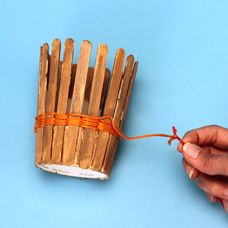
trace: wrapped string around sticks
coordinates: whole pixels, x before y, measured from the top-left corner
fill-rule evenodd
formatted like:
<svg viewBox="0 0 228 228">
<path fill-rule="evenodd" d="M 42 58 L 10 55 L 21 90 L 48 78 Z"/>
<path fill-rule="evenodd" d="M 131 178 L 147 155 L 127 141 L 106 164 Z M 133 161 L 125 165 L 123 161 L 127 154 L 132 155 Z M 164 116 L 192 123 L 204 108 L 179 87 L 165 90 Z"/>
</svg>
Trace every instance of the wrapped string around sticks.
<svg viewBox="0 0 228 228">
<path fill-rule="evenodd" d="M 48 125 L 69 126 L 79 126 L 83 128 L 87 128 L 92 129 L 108 132 L 118 138 L 122 138 L 126 140 L 134 140 L 146 138 L 151 137 L 164 137 L 169 138 L 168 143 L 170 146 L 172 142 L 172 141 L 177 140 L 183 145 L 185 144 L 184 143 L 182 139 L 177 135 L 177 131 L 175 127 L 174 126 L 172 127 L 173 133 L 172 135 L 160 133 L 158 134 L 148 134 L 131 137 L 129 137 L 122 132 L 116 125 L 112 117 L 110 116 L 92 116 L 80 114 L 71 114 L 73 113 L 65 114 L 61 114 L 53 112 L 48 112 L 50 113 L 44 113 L 36 117 L 35 125 L 34 130 L 36 133 L 37 128 L 43 128 Z"/>
</svg>

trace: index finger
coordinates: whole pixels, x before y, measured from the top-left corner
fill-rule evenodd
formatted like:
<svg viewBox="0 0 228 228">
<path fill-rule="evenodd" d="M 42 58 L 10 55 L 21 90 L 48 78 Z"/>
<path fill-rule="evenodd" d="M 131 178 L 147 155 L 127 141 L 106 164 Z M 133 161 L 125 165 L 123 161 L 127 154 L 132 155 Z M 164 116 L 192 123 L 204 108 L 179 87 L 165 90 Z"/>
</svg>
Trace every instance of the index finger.
<svg viewBox="0 0 228 228">
<path fill-rule="evenodd" d="M 186 133 L 183 138 L 184 143 L 188 143 L 187 142 L 195 144 L 199 146 L 211 146 L 224 150 L 228 150 L 228 129 L 225 128 L 220 126 L 214 125 L 210 125 L 208 126 L 207 126 L 191 130 Z M 177 148 L 179 150 L 177 151 L 183 152 L 183 145 L 181 144 L 179 144 Z"/>
</svg>

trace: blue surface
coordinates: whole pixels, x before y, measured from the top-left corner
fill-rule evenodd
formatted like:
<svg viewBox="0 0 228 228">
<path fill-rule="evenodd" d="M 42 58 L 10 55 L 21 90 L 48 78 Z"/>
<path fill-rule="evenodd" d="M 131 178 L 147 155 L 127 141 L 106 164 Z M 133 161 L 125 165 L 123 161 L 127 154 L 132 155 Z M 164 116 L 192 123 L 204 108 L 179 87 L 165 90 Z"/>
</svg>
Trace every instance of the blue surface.
<svg viewBox="0 0 228 228">
<path fill-rule="evenodd" d="M 35 142 L 33 127 L 36 110 L 37 90 L 37 81 L 40 45 L 45 42 L 51 43 L 54 38 L 58 37 L 62 40 L 68 37 L 73 37 L 77 45 L 84 39 L 89 39 L 93 44 L 93 55 L 94 57 L 97 44 L 104 42 L 109 45 L 109 54 L 108 66 L 112 66 L 115 50 L 119 47 L 124 47 L 127 53 L 133 53 L 139 61 L 139 69 L 125 125 L 125 132 L 130 135 L 152 132 L 160 132 L 169 133 L 173 124 L 178 128 L 180 135 L 193 128 L 208 124 L 216 124 L 228 126 L 228 104 L 227 100 L 228 86 L 228 4 L 227 0 L 196 0 L 186 1 L 178 0 L 104 1 L 11 1 L 1 0 L 0 9 L 0 107 L 0 140 L 1 144 L 0 189 L 0 228 L 19 227 L 110 227 L 173 227 L 177 228 L 188 227 L 226 228 L 228 220 L 220 206 L 210 204 L 202 192 L 186 177 L 181 164 L 181 155 L 177 153 L 175 143 L 169 148 L 166 143 L 166 139 L 149 139 L 131 142 L 121 141 L 118 153 L 110 179 L 104 182 L 100 181 L 82 180 L 55 175 L 41 171 L 34 166 Z"/>
</svg>

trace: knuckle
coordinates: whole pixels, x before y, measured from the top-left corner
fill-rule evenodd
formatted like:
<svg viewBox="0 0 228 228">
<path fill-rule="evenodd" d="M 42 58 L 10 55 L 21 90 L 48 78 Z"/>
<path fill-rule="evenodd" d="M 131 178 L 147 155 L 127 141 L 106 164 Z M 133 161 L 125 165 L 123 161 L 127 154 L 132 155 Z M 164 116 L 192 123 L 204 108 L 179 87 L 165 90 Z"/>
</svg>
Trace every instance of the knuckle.
<svg viewBox="0 0 228 228">
<path fill-rule="evenodd" d="M 227 166 L 228 162 L 228 156 L 226 155 L 224 155 L 220 157 L 219 162 L 220 171 L 221 175 L 223 175 L 228 176 L 228 164 Z"/>
<path fill-rule="evenodd" d="M 214 124 L 213 125 L 209 125 L 209 127 L 214 128 L 219 128 L 221 126 Z"/>
<path fill-rule="evenodd" d="M 190 130 L 185 133 L 182 139 L 187 142 L 191 142 L 196 141 L 194 139 L 196 134 L 195 131 L 195 129 L 191 130 Z"/>
<path fill-rule="evenodd" d="M 185 137 L 190 135 L 196 130 L 193 129 L 191 130 L 190 130 L 185 133 L 183 138 L 185 138 Z"/>
<path fill-rule="evenodd" d="M 207 154 L 209 155 L 202 155 L 200 159 L 200 164 L 202 171 L 202 172 L 206 173 L 210 175 L 214 175 L 215 173 L 214 165 L 213 160 L 213 155 L 211 154 Z"/>
<path fill-rule="evenodd" d="M 220 195 L 221 193 L 221 186 L 217 183 L 212 183 L 210 187 L 210 193 L 213 195 Z"/>
<path fill-rule="evenodd" d="M 215 154 L 207 153 L 209 154 L 204 154 L 199 158 L 200 162 L 199 166 L 200 166 L 202 172 L 203 172 L 210 175 L 223 175 L 228 176 L 228 155 L 223 156 L 225 155 L 220 156 Z"/>
</svg>

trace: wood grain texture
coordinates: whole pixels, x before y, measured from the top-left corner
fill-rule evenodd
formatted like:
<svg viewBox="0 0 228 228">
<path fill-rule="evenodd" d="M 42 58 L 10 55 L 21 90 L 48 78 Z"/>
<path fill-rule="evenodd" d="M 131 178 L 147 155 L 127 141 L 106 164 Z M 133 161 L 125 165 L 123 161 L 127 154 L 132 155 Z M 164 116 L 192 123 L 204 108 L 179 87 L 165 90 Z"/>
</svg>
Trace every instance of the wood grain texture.
<svg viewBox="0 0 228 228">
<path fill-rule="evenodd" d="M 87 76 L 85 92 L 83 107 L 82 113 L 84 114 L 88 114 L 89 99 L 90 99 L 91 90 L 93 79 L 94 72 L 94 68 L 90 67 L 89 67 Z M 79 157 L 81 146 L 83 139 L 84 132 L 84 128 L 79 127 L 78 132 L 77 140 L 75 150 L 75 156 L 73 165 L 78 166 L 79 166 Z"/>
<path fill-rule="evenodd" d="M 99 116 L 102 115 L 102 111 L 104 108 L 104 102 L 105 100 L 108 87 L 110 78 L 110 71 L 107 69 L 106 68 L 104 82 L 101 98 L 101 101 L 99 111 Z M 98 138 L 100 133 L 104 131 L 96 131 L 95 133 L 94 148 L 92 152 L 91 161 L 90 159 L 90 164 L 89 168 L 92 168 L 93 169 L 92 165 L 93 159 L 95 156 L 95 151 L 97 150 L 98 146 Z M 98 159 L 102 159 L 101 160 L 103 159 L 99 157 Z"/>
<path fill-rule="evenodd" d="M 104 107 L 104 105 L 105 101 L 108 88 L 110 79 L 110 72 L 106 67 L 105 72 L 105 76 L 102 90 L 101 99 L 99 110 L 99 114 L 98 114 L 99 116 L 102 115 Z"/>
<path fill-rule="evenodd" d="M 120 122 L 122 113 L 125 103 L 128 91 L 129 85 L 130 87 L 130 82 L 132 74 L 132 69 L 134 62 L 134 58 L 131 54 L 127 59 L 126 61 L 126 65 L 122 81 L 119 94 L 118 99 L 115 110 L 113 118 L 117 127 L 120 127 Z M 112 158 L 113 158 L 115 154 L 116 144 L 118 141 L 118 139 L 114 136 L 110 134 L 106 150 L 106 152 L 102 168 L 103 173 L 104 171 L 106 174 L 112 164 Z"/>
<path fill-rule="evenodd" d="M 94 72 L 94 68 L 90 67 L 89 69 L 87 78 L 85 95 L 83 107 L 83 114 L 88 114 L 89 100 L 90 100 L 91 90 L 93 80 Z M 76 142 L 75 156 L 74 165 L 78 166 L 79 164 L 79 159 L 80 151 L 83 140 L 84 133 L 84 129 L 80 127 L 79 127 L 77 143 Z M 101 114 L 102 110 L 102 105 L 105 99 L 106 91 L 107 90 L 110 77 L 110 71 L 106 68 L 105 72 L 104 85 L 102 90 L 101 101 L 99 109 L 99 115 Z"/>
<path fill-rule="evenodd" d="M 48 44 L 44 44 L 40 49 L 40 58 L 39 73 L 38 92 L 38 98 L 37 111 L 37 115 L 39 115 L 45 112 L 46 96 L 47 79 L 48 69 L 48 62 L 49 48 Z M 42 160 L 43 139 L 43 128 L 38 128 L 36 132 L 36 162 L 37 164 L 41 164 Z"/>
<path fill-rule="evenodd" d="M 138 62 L 135 62 L 134 64 L 131 78 L 130 83 L 127 94 L 123 110 L 121 116 L 119 127 L 121 129 L 122 129 L 124 121 L 127 111 L 131 94 L 135 79 L 138 67 Z M 118 144 L 118 140 L 115 140 L 113 148 L 114 148 L 112 153 L 111 154 L 107 168 L 107 173 L 109 174 L 111 171 L 112 166 L 114 158 L 115 158 L 115 154 Z"/>
<path fill-rule="evenodd" d="M 113 68 L 110 85 L 104 109 L 103 115 L 108 115 L 113 117 L 115 109 L 117 102 L 119 91 L 123 73 L 123 68 L 125 56 L 125 53 L 123 49 L 118 49 L 116 55 Z M 96 170 L 100 170 L 102 166 L 105 155 L 107 145 L 109 137 L 110 134 L 108 132 L 100 131 L 97 138 L 97 145 L 92 160 L 92 168 Z"/>
<path fill-rule="evenodd" d="M 48 85 L 47 95 L 46 102 L 46 112 L 55 112 L 56 99 L 57 89 L 57 81 L 59 69 L 59 64 L 60 50 L 61 44 L 60 40 L 56 39 L 52 42 L 52 52 L 50 60 L 49 80 Z M 43 162 L 49 162 L 51 159 L 52 136 L 53 132 L 53 126 L 51 125 L 47 125 L 49 126 L 45 126 L 44 130 L 43 145 Z"/>
<path fill-rule="evenodd" d="M 94 70 L 94 74 L 91 91 L 89 104 L 88 111 L 88 115 L 95 116 L 99 115 L 99 111 L 101 99 L 102 91 L 104 83 L 105 72 L 106 66 L 106 61 L 108 52 L 108 48 L 105 44 L 100 44 L 98 48 L 96 59 L 95 69 Z M 95 138 L 96 132 L 92 129 L 85 129 L 84 131 L 84 135 L 82 144 L 80 152 L 80 167 L 85 169 L 89 167 L 90 165 L 91 158 L 93 153 Z"/>
<path fill-rule="evenodd" d="M 57 113 L 61 114 L 65 114 L 67 110 L 68 97 L 69 91 L 69 87 L 70 83 L 72 66 L 72 62 L 74 47 L 74 41 L 71 39 L 67 39 L 65 43 L 63 59 L 61 71 L 61 76 L 59 88 L 58 100 L 57 109 Z M 52 151 L 52 162 L 55 163 L 60 163 L 62 158 L 62 154 L 63 140 L 65 126 L 59 126 L 55 125 L 54 128 L 53 136 Z"/>
<path fill-rule="evenodd" d="M 69 91 L 68 100 L 67 109 L 67 113 L 71 112 L 70 111 L 70 108 L 71 106 L 73 93 L 75 80 L 76 72 L 77 68 L 77 64 L 72 64 L 71 77 Z"/>
<path fill-rule="evenodd" d="M 138 62 L 137 60 L 134 64 L 133 68 L 132 75 L 130 83 L 128 90 L 128 91 L 125 103 L 122 114 L 121 115 L 120 126 L 119 124 L 120 129 L 122 129 L 124 121 L 128 108 L 129 102 L 131 95 L 133 87 L 137 72 L 138 68 Z"/>
<path fill-rule="evenodd" d="M 86 85 L 90 55 L 91 51 L 91 43 L 88 41 L 83 41 L 81 46 L 80 51 L 77 67 L 74 85 L 72 100 L 70 109 L 70 113 L 74 113 L 78 114 L 79 113 L 81 114 L 83 110 L 83 106 L 85 94 Z M 65 129 L 64 141 L 63 154 L 63 164 L 68 165 L 72 164 L 74 161 L 75 155 L 75 151 L 79 127 L 77 126 L 66 126 Z"/>
<path fill-rule="evenodd" d="M 85 93 L 83 106 L 82 113 L 84 114 L 88 114 L 88 109 L 90 96 L 92 84 L 94 72 L 94 68 L 90 67 L 88 71 L 86 83 Z"/>
</svg>

